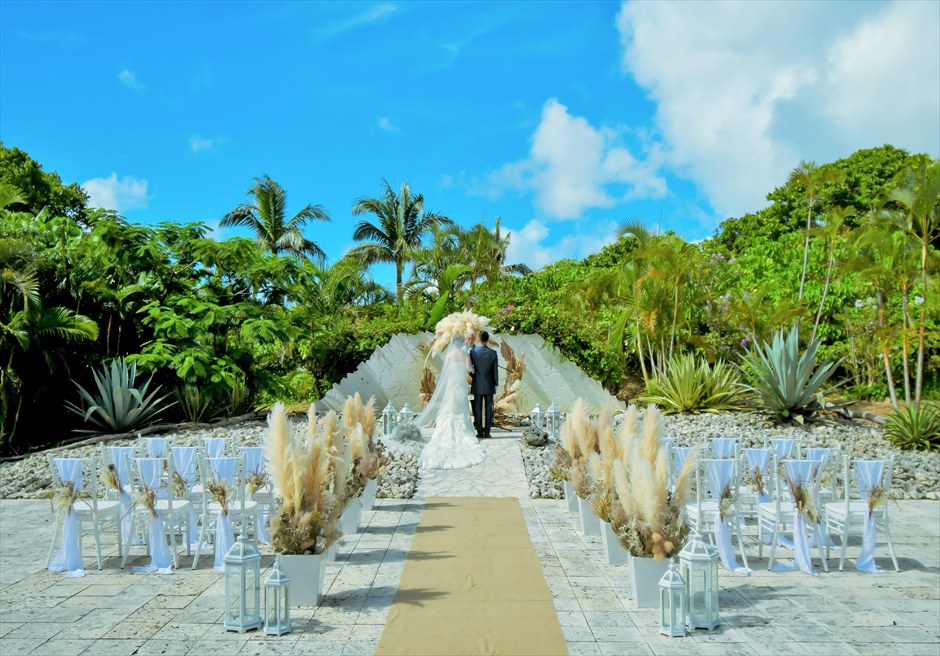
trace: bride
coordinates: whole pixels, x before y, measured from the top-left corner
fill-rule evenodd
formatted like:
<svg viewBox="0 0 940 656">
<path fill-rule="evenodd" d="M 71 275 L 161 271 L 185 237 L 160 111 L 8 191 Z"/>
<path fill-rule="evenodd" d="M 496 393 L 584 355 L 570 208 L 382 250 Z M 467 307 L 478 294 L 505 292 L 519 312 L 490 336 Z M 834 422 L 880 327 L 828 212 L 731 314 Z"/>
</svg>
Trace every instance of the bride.
<svg viewBox="0 0 940 656">
<path fill-rule="evenodd" d="M 462 333 L 451 333 L 434 393 L 425 408 L 414 421 L 420 428 L 429 429 L 433 426 L 433 433 L 430 441 L 422 451 L 418 465 L 423 468 L 453 469 L 473 466 L 483 461 L 484 457 L 483 449 L 476 437 L 469 409 L 469 385 L 467 378 L 472 366 Z M 440 326 L 435 344 L 439 346 L 443 338 L 449 337 L 442 333 Z M 472 334 L 465 339 L 469 344 L 473 339 Z"/>
</svg>

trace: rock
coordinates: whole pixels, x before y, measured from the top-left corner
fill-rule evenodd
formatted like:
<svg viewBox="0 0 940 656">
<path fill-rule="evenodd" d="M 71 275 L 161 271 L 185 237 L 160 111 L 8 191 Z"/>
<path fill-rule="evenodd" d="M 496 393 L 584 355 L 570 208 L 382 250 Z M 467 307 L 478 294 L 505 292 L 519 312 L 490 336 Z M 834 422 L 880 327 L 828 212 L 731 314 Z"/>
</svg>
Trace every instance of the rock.
<svg viewBox="0 0 940 656">
<path fill-rule="evenodd" d="M 541 446 L 548 442 L 549 436 L 547 431 L 533 426 L 527 426 L 522 433 L 522 440 L 530 446 Z"/>
</svg>

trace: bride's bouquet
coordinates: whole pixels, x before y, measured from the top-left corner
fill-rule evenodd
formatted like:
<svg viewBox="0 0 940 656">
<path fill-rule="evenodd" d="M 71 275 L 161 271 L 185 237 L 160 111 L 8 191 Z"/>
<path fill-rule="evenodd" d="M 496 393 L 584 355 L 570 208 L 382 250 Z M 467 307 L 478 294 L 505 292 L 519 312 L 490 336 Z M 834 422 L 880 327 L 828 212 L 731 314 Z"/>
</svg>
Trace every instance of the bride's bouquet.
<svg viewBox="0 0 940 656">
<path fill-rule="evenodd" d="M 438 322 L 435 329 L 435 337 L 430 349 L 430 354 L 435 355 L 443 352 L 456 336 L 469 337 L 489 328 L 489 318 L 467 311 L 450 314 Z"/>
</svg>

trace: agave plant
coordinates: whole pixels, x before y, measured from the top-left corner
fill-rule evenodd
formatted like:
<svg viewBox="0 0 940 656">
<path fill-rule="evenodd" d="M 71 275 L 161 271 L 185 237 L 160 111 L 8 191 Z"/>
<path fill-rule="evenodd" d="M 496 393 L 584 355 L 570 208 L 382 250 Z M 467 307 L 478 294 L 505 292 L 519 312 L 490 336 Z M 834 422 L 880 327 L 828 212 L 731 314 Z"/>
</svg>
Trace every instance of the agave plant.
<svg viewBox="0 0 940 656">
<path fill-rule="evenodd" d="M 642 402 L 653 403 L 661 407 L 665 414 L 683 412 L 713 412 L 742 409 L 740 379 L 738 372 L 725 362 L 718 360 L 712 368 L 704 358 L 698 358 L 691 354 L 678 354 L 669 359 L 664 373 L 649 382 L 647 395 L 640 398 Z"/>
<path fill-rule="evenodd" d="M 925 401 L 918 403 L 911 403 L 895 409 L 887 419 L 884 429 L 884 436 L 894 444 L 902 448 L 909 449 L 940 450 L 940 409 L 937 404 Z"/>
<path fill-rule="evenodd" d="M 753 385 L 743 385 L 758 395 L 763 406 L 777 421 L 793 420 L 801 424 L 824 405 L 820 390 L 834 372 L 840 362 L 827 359 L 817 366 L 816 359 L 819 343 L 816 339 L 811 339 L 803 353 L 800 353 L 798 326 L 794 326 L 785 336 L 783 331 L 774 331 L 771 342 L 756 342 L 753 350 L 745 359 L 744 368 L 751 375 Z"/>
<path fill-rule="evenodd" d="M 79 384 L 75 383 L 82 401 L 82 406 L 66 401 L 67 408 L 71 411 L 83 416 L 84 420 L 96 426 L 96 430 L 84 430 L 80 432 L 124 432 L 141 426 L 151 421 L 160 413 L 176 403 L 161 404 L 169 395 L 157 397 L 160 387 L 148 394 L 148 389 L 152 381 L 152 377 L 139 387 L 135 387 L 136 377 L 136 363 L 127 364 L 122 356 L 113 360 L 109 366 L 105 365 L 101 372 L 92 371 L 99 395 L 93 396 Z"/>
<path fill-rule="evenodd" d="M 211 395 L 204 394 L 199 388 L 193 385 L 187 384 L 175 389 L 174 394 L 183 416 L 188 422 L 195 423 L 199 423 L 211 418 L 210 407 L 212 403 L 212 399 Z"/>
</svg>

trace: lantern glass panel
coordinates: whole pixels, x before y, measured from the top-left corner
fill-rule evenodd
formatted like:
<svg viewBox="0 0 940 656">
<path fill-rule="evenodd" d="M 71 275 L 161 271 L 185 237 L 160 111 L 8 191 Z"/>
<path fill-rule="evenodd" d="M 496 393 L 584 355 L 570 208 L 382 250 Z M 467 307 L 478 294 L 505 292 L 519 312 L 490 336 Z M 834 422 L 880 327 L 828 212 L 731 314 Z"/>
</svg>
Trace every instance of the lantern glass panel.
<svg viewBox="0 0 940 656">
<path fill-rule="evenodd" d="M 258 589 L 258 582 L 256 576 L 252 576 L 252 572 L 246 572 L 245 602 L 246 612 L 246 620 L 260 615 L 257 605 L 260 594 L 255 594 Z"/>
</svg>

